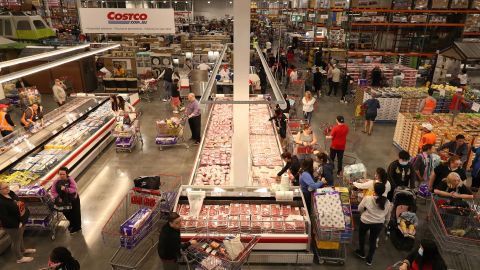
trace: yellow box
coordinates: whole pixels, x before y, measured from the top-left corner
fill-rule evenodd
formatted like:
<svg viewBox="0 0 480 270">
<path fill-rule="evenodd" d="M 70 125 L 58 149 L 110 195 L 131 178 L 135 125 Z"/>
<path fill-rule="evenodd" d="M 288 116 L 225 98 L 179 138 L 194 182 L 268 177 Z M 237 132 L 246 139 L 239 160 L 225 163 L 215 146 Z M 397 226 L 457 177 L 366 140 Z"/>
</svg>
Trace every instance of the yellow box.
<svg viewBox="0 0 480 270">
<path fill-rule="evenodd" d="M 316 241 L 317 248 L 320 249 L 338 249 L 340 248 L 340 244 L 339 242 L 325 241 Z"/>
</svg>

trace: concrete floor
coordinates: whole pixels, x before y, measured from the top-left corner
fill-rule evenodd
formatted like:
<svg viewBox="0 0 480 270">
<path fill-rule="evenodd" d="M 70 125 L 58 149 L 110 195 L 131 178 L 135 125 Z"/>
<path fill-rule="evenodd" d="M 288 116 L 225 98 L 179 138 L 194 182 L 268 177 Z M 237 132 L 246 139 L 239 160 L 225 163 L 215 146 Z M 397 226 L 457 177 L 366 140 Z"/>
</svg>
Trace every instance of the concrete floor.
<svg viewBox="0 0 480 270">
<path fill-rule="evenodd" d="M 63 228 L 58 232 L 56 241 L 51 241 L 47 233 L 26 233 L 25 238 L 26 246 L 36 248 L 37 253 L 33 262 L 29 264 L 17 265 L 12 252 L 8 251 L 0 257 L 0 269 L 14 270 L 19 269 L 36 269 L 46 266 L 49 252 L 56 246 L 67 246 L 80 262 L 82 269 L 110 269 L 109 261 L 116 249 L 108 244 L 103 243 L 101 233 L 102 228 L 118 204 L 126 194 L 132 185 L 132 179 L 138 176 L 166 173 L 181 175 L 183 183 L 187 183 L 188 178 L 192 168 L 197 148 L 193 147 L 186 149 L 181 146 L 160 151 L 155 147 L 154 140 L 155 135 L 154 120 L 170 115 L 170 106 L 166 103 L 161 102 L 158 95 L 153 102 L 149 103 L 142 101 L 139 107 L 144 113 L 141 119 L 141 130 L 143 134 L 144 144 L 142 149 L 138 148 L 132 153 L 116 153 L 113 145 L 109 146 L 89 167 L 78 179 L 80 188 L 83 224 L 83 233 L 70 236 Z M 395 158 L 397 151 L 392 144 L 394 124 L 378 124 L 375 128 L 373 136 L 368 136 L 360 132 L 361 128 L 356 131 L 351 130 L 348 140 L 347 152 L 363 161 L 371 172 L 378 166 L 386 166 Z M 282 265 L 254 265 L 250 269 L 327 269 L 333 267 L 340 269 L 385 269 L 395 262 L 404 258 L 405 254 L 400 252 L 393 248 L 390 242 L 381 237 L 380 247 L 375 255 L 373 268 L 366 266 L 364 262 L 354 257 L 352 253 L 355 244 L 349 245 L 347 253 L 347 261 L 344 266 L 314 265 L 302 266 Z M 323 97 L 318 102 L 312 122 L 318 135 L 320 123 L 334 123 L 336 115 L 344 115 L 349 124 L 353 114 L 353 106 L 339 103 L 339 98 L 329 97 Z M 156 251 L 147 255 L 146 264 L 140 269 L 162 269 Z M 425 207 L 420 205 L 419 213 L 424 217 Z M 425 230 L 420 229 L 420 234 Z M 357 243 L 355 238 L 352 243 Z"/>
</svg>

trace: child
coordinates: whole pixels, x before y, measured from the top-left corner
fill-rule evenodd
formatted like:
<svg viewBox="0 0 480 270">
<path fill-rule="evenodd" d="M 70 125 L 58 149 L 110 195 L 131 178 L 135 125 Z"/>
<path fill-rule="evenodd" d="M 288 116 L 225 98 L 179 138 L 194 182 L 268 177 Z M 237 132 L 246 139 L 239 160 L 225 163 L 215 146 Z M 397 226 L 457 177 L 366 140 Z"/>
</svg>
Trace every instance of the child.
<svg viewBox="0 0 480 270">
<path fill-rule="evenodd" d="M 416 230 L 415 229 L 418 224 L 418 218 L 415 213 L 408 211 L 403 211 L 399 216 L 397 220 L 398 225 L 399 229 L 403 234 L 404 236 L 409 237 L 414 239 Z"/>
<path fill-rule="evenodd" d="M 179 80 L 177 79 L 176 78 L 173 82 L 171 104 L 173 111 L 174 114 L 178 114 L 179 113 L 180 99 L 179 84 Z"/>
</svg>

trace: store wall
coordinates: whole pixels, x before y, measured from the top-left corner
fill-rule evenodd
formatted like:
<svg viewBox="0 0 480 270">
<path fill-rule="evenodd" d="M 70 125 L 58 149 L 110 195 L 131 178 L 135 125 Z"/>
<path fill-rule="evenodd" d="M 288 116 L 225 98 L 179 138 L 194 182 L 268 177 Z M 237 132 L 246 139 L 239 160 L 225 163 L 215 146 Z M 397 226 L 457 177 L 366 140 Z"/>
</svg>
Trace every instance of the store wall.
<svg viewBox="0 0 480 270">
<path fill-rule="evenodd" d="M 203 16 L 207 19 L 218 19 L 225 18 L 225 15 L 233 16 L 233 4 L 230 4 L 230 0 L 194 0 L 193 11 L 193 16 Z M 210 1 L 210 4 L 207 2 Z"/>
</svg>

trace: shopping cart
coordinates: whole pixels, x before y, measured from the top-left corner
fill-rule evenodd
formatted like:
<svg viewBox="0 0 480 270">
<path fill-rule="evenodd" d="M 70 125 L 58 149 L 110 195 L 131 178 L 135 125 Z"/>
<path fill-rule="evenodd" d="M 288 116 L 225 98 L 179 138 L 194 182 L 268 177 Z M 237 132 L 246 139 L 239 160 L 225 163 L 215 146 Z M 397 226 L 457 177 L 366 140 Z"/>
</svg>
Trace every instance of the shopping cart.
<svg viewBox="0 0 480 270">
<path fill-rule="evenodd" d="M 120 115 L 116 117 L 116 122 L 112 129 L 112 134 L 115 138 L 115 146 L 116 152 L 132 152 L 137 143 L 140 142 L 143 149 L 143 138 L 140 129 L 140 120 L 141 112 L 132 112 L 124 115 Z"/>
<path fill-rule="evenodd" d="M 159 150 L 163 150 L 163 147 L 179 145 L 182 144 L 188 149 L 189 147 L 185 139 L 184 129 L 188 118 L 185 115 L 180 118 L 175 117 L 170 119 L 164 120 L 157 120 L 156 123 L 157 135 L 155 141 L 159 148 Z"/>
<path fill-rule="evenodd" d="M 286 93 L 289 95 L 303 96 L 305 91 L 305 80 L 301 79 L 297 80 L 290 81 L 290 82 L 286 90 Z"/>
<path fill-rule="evenodd" d="M 219 269 L 240 270 L 244 264 L 248 263 L 248 259 L 253 249 L 259 240 L 258 236 L 250 234 L 243 234 L 217 230 L 216 232 L 201 232 L 191 239 L 197 242 L 191 245 L 181 253 L 187 265 L 188 269 L 221 270 Z"/>
<path fill-rule="evenodd" d="M 480 255 L 480 201 L 478 197 L 472 200 L 455 200 L 455 204 L 450 198 L 448 199 L 432 195 L 430 211 L 431 220 L 429 223 L 430 230 L 435 238 L 441 254 L 449 268 L 467 270 L 472 269 L 477 269 L 480 262 L 479 253 Z M 469 204 L 458 203 L 462 201 Z"/>
<path fill-rule="evenodd" d="M 27 230 L 42 231 L 50 231 L 51 240 L 55 240 L 56 236 L 56 232 L 59 226 L 59 224 L 63 219 L 63 214 L 54 210 L 53 206 L 53 202 L 51 198 L 46 191 L 36 194 L 38 195 L 28 194 L 30 195 L 18 194 L 21 201 L 23 201 L 30 212 L 30 215 L 25 228 Z"/>
<path fill-rule="evenodd" d="M 154 92 L 157 90 L 158 86 L 158 80 L 151 78 L 150 79 L 146 79 L 141 81 L 141 86 L 139 92 L 140 98 L 147 101 L 147 102 L 151 102 L 152 101 Z"/>
<path fill-rule="evenodd" d="M 319 194 L 313 194 L 312 199 L 312 212 L 310 216 L 311 220 L 314 243 L 314 252 L 317 257 L 320 264 L 329 263 L 341 264 L 342 266 L 346 261 L 346 247 L 351 242 L 353 235 L 353 225 L 352 212 L 348 196 L 348 189 L 344 188 L 334 188 L 340 191 L 341 202 L 343 213 L 345 216 L 345 228 L 341 229 L 332 227 L 322 226 L 320 221 L 323 217 L 318 213 L 322 213 L 317 208 L 317 204 L 316 200 L 321 199 L 321 196 L 316 196 Z"/>
<path fill-rule="evenodd" d="M 137 188 L 132 188 L 119 204 L 102 229 L 102 239 L 105 245 L 118 248 L 110 260 L 110 264 L 113 269 L 139 269 L 158 243 L 160 229 L 167 221 L 168 215 L 173 208 L 176 196 L 182 179 L 179 176 L 160 174 L 161 184 L 159 190 L 153 190 Z M 151 209 L 151 219 L 143 223 L 134 234 L 127 236 L 121 232 L 121 228 L 122 224 L 141 209 Z"/>
</svg>

